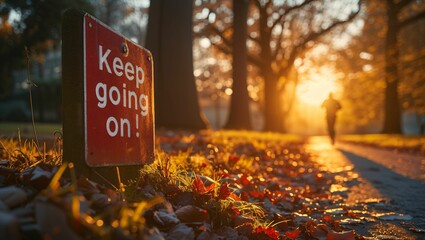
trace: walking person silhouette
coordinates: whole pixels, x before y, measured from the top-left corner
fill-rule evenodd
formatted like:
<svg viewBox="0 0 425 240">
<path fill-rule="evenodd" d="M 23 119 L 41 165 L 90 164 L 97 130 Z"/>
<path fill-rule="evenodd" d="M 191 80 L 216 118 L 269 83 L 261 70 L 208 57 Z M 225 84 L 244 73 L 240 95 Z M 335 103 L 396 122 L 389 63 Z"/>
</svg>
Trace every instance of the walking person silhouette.
<svg viewBox="0 0 425 240">
<path fill-rule="evenodd" d="M 331 139 L 332 146 L 335 142 L 335 134 L 336 136 L 335 129 L 336 115 L 337 111 L 341 109 L 341 104 L 333 97 L 333 93 L 329 93 L 329 95 L 327 99 L 322 103 L 321 107 L 326 109 L 326 117 L 327 125 L 329 136 Z"/>
</svg>

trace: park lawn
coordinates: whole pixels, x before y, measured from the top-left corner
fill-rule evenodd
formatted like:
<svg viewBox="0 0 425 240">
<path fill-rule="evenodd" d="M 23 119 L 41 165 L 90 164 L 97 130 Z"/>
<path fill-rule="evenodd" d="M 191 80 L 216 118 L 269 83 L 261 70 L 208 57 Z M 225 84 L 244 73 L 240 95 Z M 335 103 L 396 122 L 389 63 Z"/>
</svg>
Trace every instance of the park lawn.
<svg viewBox="0 0 425 240">
<path fill-rule="evenodd" d="M 368 134 L 364 135 L 344 135 L 339 137 L 339 140 L 352 143 L 360 144 L 364 144 L 378 147 L 387 148 L 396 150 L 412 152 L 417 153 L 425 153 L 425 136 L 415 135 L 386 134 Z"/>
<path fill-rule="evenodd" d="M 52 149 L 35 148 L 33 141 L 18 142 L 14 138 L 0 139 L 0 157 L 1 161 L 0 176 L 0 202 L 4 196 L 12 196 L 16 201 L 5 201 L 13 211 L 25 210 L 24 220 L 20 234 L 28 237 L 57 235 L 50 229 L 59 229 L 59 234 L 68 234 L 85 239 L 170 239 L 308 239 L 314 237 L 320 239 L 364 239 L 360 232 L 361 228 L 368 228 L 369 220 L 379 221 L 379 215 L 374 211 L 376 204 L 380 205 L 380 214 L 393 214 L 378 200 L 349 205 L 342 201 L 346 193 L 342 182 L 337 179 L 349 179 L 346 172 L 329 172 L 323 169 L 304 148 L 305 139 L 295 135 L 241 131 L 205 131 L 197 132 L 175 131 L 158 131 L 156 137 L 156 149 L 154 162 L 140 167 L 140 177 L 122 186 L 101 185 L 78 176 L 72 163 L 62 162 L 62 152 L 61 141 L 56 141 Z M 61 215 L 61 221 L 51 222 Z M 340 186 L 340 190 L 334 191 L 335 186 Z"/>
<path fill-rule="evenodd" d="M 22 136 L 33 136 L 33 128 L 31 123 L 27 122 L 20 123 L 14 122 L 0 122 L 0 137 L 6 138 L 9 137 L 16 137 L 18 134 L 18 128 Z M 62 124 L 56 123 L 36 123 L 36 127 L 37 135 L 44 136 L 49 136 L 49 135 L 53 136 L 55 132 L 60 131 L 62 131 Z"/>
<path fill-rule="evenodd" d="M 292 161 L 304 161 L 308 156 L 300 151 L 304 138 L 296 135 L 242 131 L 211 131 L 207 130 L 196 133 L 181 131 L 158 131 L 156 139 L 157 148 L 154 162 L 141 167 L 141 178 L 125 185 L 125 191 L 107 189 L 87 180 L 77 178 L 73 164 L 62 162 L 62 149 L 60 145 L 50 149 L 37 148 L 34 141 L 19 142 L 18 139 L 0 137 L 0 159 L 4 159 L 2 165 L 9 170 L 0 172 L 0 186 L 10 185 L 5 190 L 10 191 L 9 195 L 22 195 L 21 191 L 13 186 L 20 181 L 19 174 L 24 180 L 20 187 L 31 193 L 32 199 L 35 195 L 35 202 L 43 201 L 47 204 L 58 204 L 75 211 L 67 212 L 68 219 L 72 219 L 80 229 L 79 235 L 84 238 L 92 237 L 109 238 L 116 236 L 116 230 L 123 237 L 127 237 L 161 239 L 158 229 L 169 235 L 177 235 L 182 239 L 190 239 L 201 234 L 214 236 L 213 228 L 223 236 L 237 235 L 246 236 L 250 238 L 277 239 L 279 235 L 285 232 L 299 234 L 298 230 L 285 225 L 283 230 L 275 227 L 282 219 L 271 216 L 261 203 L 265 196 L 265 187 L 269 185 L 277 188 L 276 183 L 271 182 L 266 176 L 274 171 L 271 167 L 278 158 L 282 169 L 292 172 L 297 172 Z M 164 209 L 155 210 L 155 216 L 139 216 L 135 219 L 134 214 L 149 211 L 156 205 L 165 202 Z M 90 205 L 90 212 L 78 212 L 79 205 Z M 37 126 L 47 133 L 55 128 L 55 125 Z M 2 124 L 10 131 L 23 125 L 13 124 Z M 10 208 L 16 208 L 25 203 L 29 204 L 28 199 L 22 198 L 19 203 Z M 234 226 L 245 225 L 243 230 L 230 230 L 227 226 Z M 301 196 L 305 191 L 303 187 L 292 193 Z M 60 228 L 68 230 L 76 226 L 61 224 Z M 260 160 L 266 160 L 267 171 L 261 165 Z M 279 196 L 269 196 L 275 201 L 282 196 L 278 189 Z M 56 213 L 44 213 L 49 219 Z M 72 179 L 64 179 L 63 174 L 70 175 Z M 157 228 L 152 232 L 152 220 Z M 105 207 L 97 209 L 99 204 Z M 146 218 L 151 223 L 145 224 Z M 282 162 L 285 158 L 291 161 Z M 175 211 L 169 209 L 172 205 Z"/>
</svg>

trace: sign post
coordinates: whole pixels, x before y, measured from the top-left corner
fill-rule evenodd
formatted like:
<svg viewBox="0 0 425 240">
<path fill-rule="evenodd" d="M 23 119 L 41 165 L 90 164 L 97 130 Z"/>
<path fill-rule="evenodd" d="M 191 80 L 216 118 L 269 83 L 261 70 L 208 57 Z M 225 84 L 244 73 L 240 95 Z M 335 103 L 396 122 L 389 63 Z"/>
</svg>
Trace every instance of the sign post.
<svg viewBox="0 0 425 240">
<path fill-rule="evenodd" d="M 138 168 L 133 166 L 154 161 L 154 122 L 153 89 L 153 61 L 151 53 L 147 50 L 114 31 L 93 17 L 86 13 L 71 9 L 64 13 L 63 20 L 62 60 L 63 84 L 63 107 L 64 160 L 74 162 L 77 172 L 96 179 L 117 184 L 117 176 L 114 167 L 119 166 L 121 170 L 121 179 L 128 180 L 138 176 Z"/>
</svg>

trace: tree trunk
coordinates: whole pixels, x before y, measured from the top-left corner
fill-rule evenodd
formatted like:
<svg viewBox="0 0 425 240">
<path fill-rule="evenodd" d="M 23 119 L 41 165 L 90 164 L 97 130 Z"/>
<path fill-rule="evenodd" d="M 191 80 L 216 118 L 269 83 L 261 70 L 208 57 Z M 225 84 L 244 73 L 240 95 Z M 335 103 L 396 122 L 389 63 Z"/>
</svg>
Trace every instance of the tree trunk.
<svg viewBox="0 0 425 240">
<path fill-rule="evenodd" d="M 251 124 L 249 106 L 249 97 L 247 87 L 247 48 L 246 44 L 247 36 L 247 19 L 249 0 L 233 0 L 234 23 L 233 24 L 233 49 L 232 54 L 233 58 L 233 62 L 232 66 L 233 70 L 232 74 L 233 76 L 233 93 L 231 98 L 229 118 L 225 128 L 230 129 L 244 129 L 248 130 L 252 129 Z"/>
<path fill-rule="evenodd" d="M 281 98 L 277 89 L 277 79 L 269 72 L 264 72 L 263 76 L 264 78 L 265 90 L 264 95 L 265 93 L 265 114 L 264 112 L 265 120 L 265 131 L 282 132 L 283 130 L 283 116 L 282 111 Z"/>
<path fill-rule="evenodd" d="M 156 127 L 161 127 L 179 129 L 189 129 L 196 130 L 206 128 L 206 124 L 201 116 L 193 73 L 192 38 L 192 14 L 193 8 L 191 0 L 178 1 L 172 0 L 155 0 L 151 2 L 149 14 L 148 32 L 145 46 L 153 52 L 155 67 L 155 123 Z"/>
<path fill-rule="evenodd" d="M 385 63 L 385 77 L 386 85 L 384 105 L 384 120 L 383 133 L 402 133 L 401 124 L 401 107 L 399 99 L 398 86 L 399 81 L 398 68 L 398 63 L 399 53 L 397 36 L 399 28 L 398 20 L 397 16 L 398 10 L 392 1 L 387 1 L 387 26 L 388 26 L 386 38 Z"/>
</svg>

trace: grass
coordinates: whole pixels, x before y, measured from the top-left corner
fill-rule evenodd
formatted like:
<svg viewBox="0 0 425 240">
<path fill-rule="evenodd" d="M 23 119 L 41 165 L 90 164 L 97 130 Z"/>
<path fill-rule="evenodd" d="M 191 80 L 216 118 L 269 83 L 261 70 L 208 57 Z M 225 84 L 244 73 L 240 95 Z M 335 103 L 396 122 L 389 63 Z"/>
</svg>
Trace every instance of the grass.
<svg viewBox="0 0 425 240">
<path fill-rule="evenodd" d="M 33 167 L 41 163 L 45 163 L 51 165 L 57 165 L 57 166 L 62 164 L 62 138 L 57 138 L 53 141 L 53 145 L 48 148 L 45 143 L 41 146 L 37 146 L 36 142 L 33 140 L 22 140 L 19 135 L 18 139 L 10 138 L 6 139 L 0 138 L 0 158 L 9 160 L 11 167 L 20 171 Z"/>
<path fill-rule="evenodd" d="M 389 134 L 368 134 L 366 135 L 344 135 L 338 138 L 342 141 L 344 141 L 361 144 L 365 144 L 380 147 L 387 148 L 404 150 L 417 151 L 425 153 L 425 136 L 411 135 Z"/>
<path fill-rule="evenodd" d="M 258 155 L 273 159 L 271 149 L 276 149 L 280 152 L 284 152 L 286 144 L 303 142 L 303 138 L 293 135 L 288 135 L 242 131 L 219 131 L 215 132 L 207 131 L 200 134 L 177 134 L 165 137 L 158 136 L 155 162 L 142 166 L 140 178 L 127 185 L 122 193 L 124 201 L 117 205 L 117 210 L 110 223 L 106 224 L 102 212 L 92 216 L 78 211 L 80 204 L 77 182 L 77 177 L 72 163 L 62 163 L 62 139 L 55 139 L 52 149 L 47 149 L 45 144 L 38 147 L 31 135 L 32 124 L 1 124 L 1 134 L 12 132 L 16 137 L 9 136 L 5 138 L 0 135 L 0 158 L 9 160 L 10 167 L 20 172 L 33 167 L 41 163 L 58 166 L 55 176 L 51 181 L 48 188 L 40 193 L 60 202 L 64 195 L 72 196 L 69 207 L 72 211 L 72 218 L 99 236 L 111 236 L 111 229 L 118 227 L 124 231 L 125 235 L 137 236 L 139 231 L 145 231 L 145 219 L 141 213 L 151 209 L 154 205 L 167 199 L 172 201 L 173 197 L 179 194 L 189 194 L 193 200 L 193 204 L 207 212 L 212 225 L 215 229 L 232 225 L 237 217 L 238 221 L 247 221 L 252 224 L 253 228 L 267 229 L 272 227 L 277 222 L 268 218 L 260 200 L 251 203 L 248 199 L 242 200 L 235 191 L 241 190 L 243 186 L 236 184 L 240 176 L 244 174 L 261 177 Z M 60 129 L 60 125 L 49 124 L 37 124 L 38 134 L 56 136 L 52 133 Z M 72 180 L 69 186 L 59 186 L 59 179 L 65 171 L 70 171 Z M 150 185 L 157 195 L 159 192 L 161 197 L 148 198 L 140 188 Z M 171 142 L 174 150 L 169 152 L 161 149 L 161 142 Z M 20 137 L 18 129 L 28 128 L 28 138 Z M 254 191 L 262 191 L 261 187 L 243 183 Z"/>
</svg>

